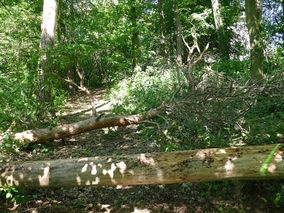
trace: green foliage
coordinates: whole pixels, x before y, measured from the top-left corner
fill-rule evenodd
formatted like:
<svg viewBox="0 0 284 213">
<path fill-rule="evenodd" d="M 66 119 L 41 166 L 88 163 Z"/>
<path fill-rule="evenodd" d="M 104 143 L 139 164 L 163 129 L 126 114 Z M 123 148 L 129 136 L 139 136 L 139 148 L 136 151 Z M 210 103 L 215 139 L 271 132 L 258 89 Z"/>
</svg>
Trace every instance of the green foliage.
<svg viewBox="0 0 284 213">
<path fill-rule="evenodd" d="M 37 98 L 37 75 L 39 53 L 41 12 L 39 8 L 42 8 L 42 1 L 32 2 L 26 1 L 13 1 L 13 3 L 6 4 L 5 7 L 0 7 L 0 30 L 1 34 L 0 39 L 0 109 L 0 131 L 4 131 L 10 127 L 14 130 L 19 131 L 25 128 L 33 127 L 34 122 L 43 119 L 40 114 L 42 107 Z M 56 110 L 59 105 L 63 103 L 62 92 L 58 88 L 55 82 L 50 81 L 50 84 L 54 85 L 53 95 L 55 98 L 55 106 L 51 105 L 48 107 L 52 110 Z"/>
<path fill-rule="evenodd" d="M 284 107 L 283 95 L 273 97 L 265 96 L 259 97 L 257 105 L 247 114 L 247 123 L 246 127 L 247 133 L 242 136 L 247 137 L 247 144 L 264 144 L 275 143 L 279 141 L 283 140 L 284 118 L 284 110 L 283 105 Z"/>
<path fill-rule="evenodd" d="M 273 202 L 276 207 L 279 208 L 283 207 L 284 203 L 284 185 L 282 184 L 280 184 L 280 188 L 279 192 L 275 193 Z"/>
<path fill-rule="evenodd" d="M 48 153 L 49 152 L 49 148 L 44 145 L 40 144 L 35 144 L 32 148 L 32 153 L 35 154 L 38 152 L 43 153 Z"/>
<path fill-rule="evenodd" d="M 152 127 L 146 124 L 139 127 L 141 135 L 143 136 L 145 141 L 152 141 L 164 151 L 187 150 L 200 148 L 221 147 L 227 147 L 233 144 L 259 144 L 257 145 L 279 142 L 283 140 L 284 118 L 283 112 L 284 100 L 282 92 L 283 88 L 283 81 L 281 75 L 272 77 L 265 82 L 263 86 L 254 84 L 253 82 L 249 83 L 245 80 L 240 80 L 239 77 L 246 79 L 246 74 L 241 71 L 247 66 L 247 62 L 231 61 L 231 67 L 226 66 L 229 62 L 222 64 L 221 62 L 216 65 L 218 72 L 211 71 L 204 75 L 203 78 L 197 87 L 197 91 L 193 94 L 186 92 L 175 101 L 181 99 L 189 104 L 172 107 L 165 117 L 163 115 L 159 118 L 153 120 Z M 172 72 L 159 72 L 155 70 L 149 73 L 150 69 L 142 75 L 140 71 L 132 77 L 122 81 L 111 90 L 109 96 L 115 105 L 114 112 L 118 114 L 132 114 L 146 111 L 152 108 L 159 106 L 166 97 L 172 97 L 176 93 L 177 89 Z M 222 74 L 228 70 L 233 69 L 236 63 L 235 71 L 240 70 L 239 74 L 235 80 L 230 79 L 229 76 L 234 76 L 234 72 Z M 231 83 L 233 81 L 231 94 L 227 94 Z"/>
<path fill-rule="evenodd" d="M 23 123 L 30 119 L 32 120 L 36 118 L 35 112 L 38 106 L 38 105 L 34 95 L 35 91 L 35 69 L 37 62 L 37 50 L 39 35 L 38 25 L 40 24 L 39 18 L 39 14 L 35 13 L 34 8 L 30 6 L 27 2 L 22 1 L 8 6 L 7 4 L 8 11 L 1 7 L 0 12 L 0 30 L 2 35 L 0 38 L 0 86 L 0 122 L 1 120 L 0 130 L 5 129 L 14 121 L 17 123 Z"/>
<path fill-rule="evenodd" d="M 5 186 L 0 186 L 0 196 L 2 196 L 6 199 L 11 201 L 12 202 L 20 203 L 24 203 L 28 201 L 28 198 L 21 192 L 15 187 L 4 185 Z"/>
<path fill-rule="evenodd" d="M 280 0 L 264 2 L 264 30 L 266 58 L 264 62 L 264 69 L 267 79 L 259 85 L 249 81 L 249 60 L 240 61 L 236 59 L 216 61 L 220 56 L 212 9 L 211 1 L 189 0 L 178 1 L 184 39 L 192 46 L 194 40 L 193 29 L 195 28 L 198 42 L 201 52 L 208 42 L 210 43 L 207 59 L 215 63 L 211 70 L 206 68 L 206 63 L 199 63 L 193 70 L 193 76 L 197 84 L 195 93 L 191 92 L 185 79 L 181 80 L 181 86 L 177 84 L 175 64 L 166 64 L 161 55 L 161 32 L 157 1 L 136 0 L 137 23 L 132 25 L 130 11 L 133 1 L 107 1 L 103 0 L 81 1 L 64 0 L 60 2 L 55 45 L 46 51 L 49 56 L 49 67 L 57 75 L 47 74 L 47 85 L 51 87 L 54 104 L 50 103 L 45 110 L 58 112 L 65 101 L 67 83 L 57 79 L 59 77 L 72 80 L 79 85 L 80 81 L 77 70 L 83 75 L 84 86 L 93 87 L 107 85 L 112 87 L 108 95 L 114 105 L 114 114 L 130 114 L 141 113 L 159 106 L 167 99 L 167 103 L 173 104 L 166 108 L 166 113 L 138 127 L 140 140 L 146 143 L 150 141 L 162 151 L 188 150 L 215 147 L 227 147 L 233 145 L 258 145 L 279 143 L 283 142 L 284 119 L 283 74 L 284 61 L 283 42 L 283 9 L 279 11 Z M 42 106 L 37 98 L 39 57 L 44 53 L 39 48 L 41 29 L 42 1 L 15 0 L 13 1 L 1 1 L 0 14 L 0 130 L 1 136 L 10 132 L 35 127 L 51 127 L 58 124 L 58 118 L 51 119 L 41 114 Z M 226 35 L 224 41 L 232 59 L 244 56 L 247 50 L 233 32 L 232 28 L 239 20 L 242 10 L 239 1 L 220 0 L 222 18 Z M 174 62 L 176 58 L 176 29 L 173 10 L 173 1 L 165 1 L 163 6 L 166 28 L 167 62 Z M 44 159 L 42 152 L 46 155 L 50 154 L 50 148 L 41 144 L 28 146 L 27 141 L 21 142 L 6 136 L 0 146 L 0 153 L 18 154 L 24 147 L 36 155 L 33 160 Z M 262 199 L 280 209 L 284 204 L 284 185 L 280 183 L 274 184 L 258 184 L 272 193 Z M 217 196 L 222 192 L 231 195 L 230 186 L 233 182 L 211 183 L 199 184 L 203 197 Z M 26 197 L 14 187 L 0 186 L 0 192 L 5 198 L 17 203 L 26 201 Z M 139 45 L 138 53 L 140 66 L 136 70 L 132 70 L 132 31 L 138 31 Z M 93 152 L 83 147 L 72 152 L 71 157 L 91 156 Z M 216 211 L 225 212 L 233 211 L 224 202 L 220 202 Z M 187 49 L 183 45 L 183 62 L 186 63 Z M 106 137 L 117 137 L 118 131 L 111 131 Z M 185 183 L 181 186 L 191 189 L 195 184 Z M 60 210 L 63 206 L 53 203 L 53 208 Z M 86 204 L 78 202 L 75 206 L 81 209 Z M 241 199 L 249 198 L 250 192 L 242 195 Z M 199 55 L 196 50 L 192 58 L 197 59 Z M 181 100 L 187 103 L 183 105 L 176 104 Z M 115 151 L 113 155 L 121 155 L 124 153 Z M 228 89 L 233 82 L 231 94 Z"/>
<path fill-rule="evenodd" d="M 4 139 L 2 143 L 0 143 L 0 152 L 6 152 L 16 154 L 18 154 L 21 149 L 26 148 L 29 143 L 26 141 L 12 140 L 9 135 L 5 135 L 3 139 Z"/>
<path fill-rule="evenodd" d="M 114 105 L 114 111 L 117 115 L 122 113 L 129 114 L 143 112 L 159 106 L 166 98 L 171 96 L 175 90 L 177 86 L 174 76 L 175 74 L 175 70 L 167 70 L 161 71 L 157 68 L 153 67 L 147 67 L 146 71 L 138 72 L 131 77 L 126 78 L 112 88 L 108 96 L 112 101 Z"/>
<path fill-rule="evenodd" d="M 212 68 L 214 70 L 218 72 L 224 73 L 227 76 L 234 78 L 248 78 L 249 76 L 248 69 L 249 71 L 249 64 L 250 62 L 248 60 L 244 61 L 240 61 L 235 59 L 233 60 L 222 60 L 218 62 L 216 62 Z"/>
<path fill-rule="evenodd" d="M 267 56 L 267 60 L 264 61 L 264 69 L 267 75 L 274 75 L 279 73 L 283 73 L 284 71 L 284 48 L 278 48 L 280 47 L 276 48 Z"/>
</svg>

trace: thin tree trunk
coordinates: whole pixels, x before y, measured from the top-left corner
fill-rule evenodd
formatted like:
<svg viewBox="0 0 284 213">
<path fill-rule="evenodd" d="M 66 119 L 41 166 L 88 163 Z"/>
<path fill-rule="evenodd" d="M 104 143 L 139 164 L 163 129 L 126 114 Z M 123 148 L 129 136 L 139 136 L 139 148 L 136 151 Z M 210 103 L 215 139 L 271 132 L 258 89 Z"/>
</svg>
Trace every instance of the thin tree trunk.
<svg viewBox="0 0 284 213">
<path fill-rule="evenodd" d="M 281 18 L 282 27 L 284 25 L 284 0 L 281 0 L 282 4 L 282 20 Z M 281 33 L 282 31 L 282 42 L 284 39 L 284 29 L 282 28 Z"/>
<path fill-rule="evenodd" d="M 167 60 L 167 51 L 166 46 L 165 29 L 165 24 L 163 8 L 163 0 L 158 0 L 158 9 L 160 18 L 161 34 L 161 52 L 165 63 Z"/>
<path fill-rule="evenodd" d="M 35 161 L 19 163 L 10 162 L 0 164 L 0 186 L 8 185 L 23 188 L 38 188 L 43 187 L 47 188 L 92 186 L 115 185 L 161 184 L 192 182 L 218 181 L 227 180 L 250 180 L 273 179 L 284 179 L 284 145 L 274 144 L 275 145 L 241 147 L 235 148 L 220 148 L 176 152 L 143 154 L 119 156 L 90 157 L 75 159 L 40 161 Z"/>
<path fill-rule="evenodd" d="M 133 68 L 136 68 L 138 65 L 139 67 L 139 33 L 137 25 L 137 15 L 136 4 L 136 0 L 131 0 L 130 15 L 130 17 L 132 25 L 132 60 Z"/>
<path fill-rule="evenodd" d="M 178 66 L 177 75 L 179 85 L 181 85 L 180 78 L 180 72 L 182 69 L 182 29 L 180 17 L 177 1 L 178 0 L 174 0 L 173 3 L 174 9 L 174 13 L 176 25 L 177 39 L 177 62 Z"/>
<path fill-rule="evenodd" d="M 282 21 L 284 24 L 284 0 L 281 0 L 282 4 Z"/>
<path fill-rule="evenodd" d="M 229 53 L 226 36 L 225 37 L 224 25 L 223 23 L 221 14 L 220 9 L 220 5 L 219 0 L 211 0 L 213 12 L 215 24 L 216 29 L 218 38 L 218 42 L 220 50 L 222 56 L 228 59 L 229 59 Z"/>
<path fill-rule="evenodd" d="M 42 23 L 41 28 L 42 31 L 40 45 L 40 49 L 45 52 L 40 58 L 39 64 L 40 66 L 38 74 L 38 84 L 39 82 L 38 89 L 38 97 L 39 101 L 45 105 L 46 105 L 52 101 L 51 98 L 51 94 L 52 92 L 50 86 L 46 81 L 46 76 L 47 74 L 50 70 L 48 56 L 46 52 L 50 47 L 54 45 L 55 32 L 56 26 L 56 22 L 58 7 L 58 1 L 60 0 L 44 0 L 43 7 Z"/>
<path fill-rule="evenodd" d="M 250 54 L 251 62 L 250 73 L 252 78 L 259 79 L 263 78 L 263 42 L 261 34 L 261 30 L 262 8 L 262 0 L 246 0 L 245 5 L 246 21 L 248 29 L 250 41 Z"/>
</svg>

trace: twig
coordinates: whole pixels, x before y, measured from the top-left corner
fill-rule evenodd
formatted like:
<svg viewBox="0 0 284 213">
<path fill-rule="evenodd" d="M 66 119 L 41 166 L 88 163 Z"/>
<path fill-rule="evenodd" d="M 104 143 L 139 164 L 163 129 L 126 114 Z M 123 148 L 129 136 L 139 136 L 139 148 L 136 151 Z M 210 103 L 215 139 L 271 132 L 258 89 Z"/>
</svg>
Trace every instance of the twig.
<svg viewBox="0 0 284 213">
<path fill-rule="evenodd" d="M 204 55 L 209 47 L 209 43 L 208 42 L 205 48 L 197 60 L 195 60 L 192 64 L 192 66 L 194 66 L 200 61 L 201 61 Z"/>
</svg>

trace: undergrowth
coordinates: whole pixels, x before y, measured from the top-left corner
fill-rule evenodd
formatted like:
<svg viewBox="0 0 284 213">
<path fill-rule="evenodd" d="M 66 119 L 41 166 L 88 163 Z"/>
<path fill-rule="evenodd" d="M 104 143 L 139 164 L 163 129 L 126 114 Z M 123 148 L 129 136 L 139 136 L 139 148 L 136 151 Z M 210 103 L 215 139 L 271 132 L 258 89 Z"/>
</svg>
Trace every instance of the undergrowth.
<svg viewBox="0 0 284 213">
<path fill-rule="evenodd" d="M 177 86 L 175 75 L 175 70 L 165 70 L 164 72 L 160 72 L 157 68 L 151 67 L 144 72 L 138 72 L 132 76 L 125 79 L 121 81 L 110 90 L 107 96 L 112 102 L 114 106 L 113 113 L 120 114 L 133 114 L 141 112 L 157 107 L 168 97 L 176 90 Z"/>
<path fill-rule="evenodd" d="M 202 78 L 198 78 L 196 89 L 193 94 L 190 90 L 190 86 L 184 78 L 181 86 L 177 84 L 175 69 L 170 69 L 161 71 L 153 69 L 143 72 L 139 72 L 133 76 L 123 80 L 109 91 L 108 96 L 114 104 L 114 113 L 119 114 L 132 114 L 144 112 L 154 108 L 160 106 L 163 101 L 167 100 L 166 114 L 162 114 L 157 118 L 153 119 L 145 124 L 139 126 L 142 139 L 146 141 L 154 141 L 154 145 L 158 146 L 164 151 L 186 150 L 199 148 L 222 147 L 227 147 L 233 145 L 257 145 L 283 142 L 284 118 L 284 113 L 283 76 L 280 74 L 260 82 L 256 82 L 229 77 L 219 72 L 215 72 L 209 69 L 202 73 Z"/>
<path fill-rule="evenodd" d="M 284 130 L 284 79 L 281 73 L 270 77 L 261 82 L 248 81 L 246 77 L 240 78 L 233 78 L 234 76 L 220 72 L 215 72 L 209 69 L 204 73 L 199 73 L 195 79 L 200 79 L 193 94 L 190 90 L 190 85 L 183 79 L 181 88 L 176 82 L 176 69 L 139 73 L 122 81 L 110 90 L 108 96 L 114 103 L 114 114 L 129 114 L 140 113 L 159 106 L 166 99 L 165 113 L 138 126 L 140 141 L 158 146 L 162 152 L 220 147 L 251 145 L 260 145 L 280 143 L 284 142 L 283 134 Z M 222 183 L 210 182 L 197 184 L 207 197 L 217 192 L 221 188 L 228 192 L 234 190 L 232 199 L 247 199 L 254 203 L 256 193 L 266 202 L 277 209 L 281 209 L 284 202 L 283 182 L 279 181 L 231 181 Z M 255 194 L 248 191 L 251 187 L 259 189 Z M 191 187 L 193 183 L 183 183 L 184 187 Z M 220 211 L 227 209 L 221 206 Z"/>
</svg>

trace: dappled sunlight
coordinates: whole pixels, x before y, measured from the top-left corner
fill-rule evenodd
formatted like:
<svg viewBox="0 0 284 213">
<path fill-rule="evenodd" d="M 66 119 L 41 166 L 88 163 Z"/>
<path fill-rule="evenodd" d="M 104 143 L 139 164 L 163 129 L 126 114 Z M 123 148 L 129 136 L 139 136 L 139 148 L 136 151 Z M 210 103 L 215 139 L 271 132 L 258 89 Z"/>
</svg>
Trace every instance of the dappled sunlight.
<svg viewBox="0 0 284 213">
<path fill-rule="evenodd" d="M 270 163 L 267 169 L 268 172 L 273 173 L 275 172 L 277 168 L 276 164 L 272 163 Z"/>
<path fill-rule="evenodd" d="M 82 181 L 79 175 L 78 176 L 77 174 L 76 179 L 78 186 L 81 186 L 82 182 Z"/>
<path fill-rule="evenodd" d="M 275 153 L 274 158 L 275 162 L 279 163 L 283 161 L 283 156 L 282 158 L 283 154 L 283 151 L 279 151 Z"/>
<path fill-rule="evenodd" d="M 103 172 L 103 175 L 109 174 L 110 178 L 113 179 L 114 177 L 114 172 L 116 169 L 117 168 L 114 164 L 113 162 L 111 165 L 111 168 L 109 170 L 103 169 L 102 174 Z"/>
<path fill-rule="evenodd" d="M 120 173 L 124 176 L 127 166 L 124 162 L 121 162 L 116 164 L 119 169 Z"/>
<path fill-rule="evenodd" d="M 77 161 L 80 162 L 89 161 L 83 165 L 82 164 L 81 173 L 76 175 L 76 180 L 78 184 L 78 185 L 82 185 L 84 180 L 85 183 L 83 184 L 88 185 L 100 185 L 101 178 L 104 177 L 104 181 L 108 181 L 106 177 L 109 177 L 110 182 L 108 184 L 113 185 L 117 184 L 116 178 L 115 176 L 116 170 L 123 178 L 127 171 L 127 166 L 125 162 L 121 161 L 117 163 L 113 162 L 112 158 L 109 158 L 105 159 L 105 163 L 97 163 L 97 164 L 92 161 L 90 163 L 88 158 L 84 158 Z M 87 177 L 89 172 L 90 174 L 95 177 L 91 179 L 89 178 L 86 179 L 82 174 L 86 173 Z M 128 171 L 128 173 L 133 175 L 132 171 Z M 111 167 L 108 170 L 107 167 Z"/>
<path fill-rule="evenodd" d="M 153 158 L 149 157 L 151 158 L 147 158 L 145 154 L 140 154 L 140 156 L 138 158 L 140 161 L 141 162 L 144 164 L 153 166 L 154 167 L 155 166 L 155 162 Z"/>
<path fill-rule="evenodd" d="M 156 165 L 154 158 L 150 157 L 148 157 L 144 154 L 140 154 L 140 156 L 138 158 L 142 164 L 149 165 L 155 169 L 156 170 L 156 174 L 157 178 L 159 181 L 163 181 L 164 179 L 163 175 L 163 171 Z M 144 175 L 146 176 L 141 176 L 138 178 L 145 178 L 148 176 Z"/>
<path fill-rule="evenodd" d="M 119 127 L 117 126 L 113 127 L 111 127 L 103 128 L 102 129 L 104 132 L 104 134 L 109 134 L 109 133 L 117 131 Z"/>
<path fill-rule="evenodd" d="M 131 213 L 151 213 L 152 211 L 151 210 L 146 208 L 147 209 L 142 209 L 135 207 L 134 206 L 134 211 Z"/>
<path fill-rule="evenodd" d="M 44 7 L 43 20 L 44 20 L 41 27 L 46 30 L 45 32 L 50 38 L 54 37 L 55 31 L 55 27 L 56 17 L 55 13 L 56 13 L 55 7 L 57 7 L 57 4 L 55 0 L 51 0 L 49 1 L 44 1 Z"/>
<path fill-rule="evenodd" d="M 83 173 L 87 171 L 88 164 L 85 164 L 82 169 L 81 172 Z"/>
<path fill-rule="evenodd" d="M 11 186 L 15 184 L 17 187 L 18 185 L 17 184 L 18 182 L 14 177 L 13 175 L 10 175 L 6 177 L 6 182 L 8 186 Z"/>
<path fill-rule="evenodd" d="M 121 190 L 126 189 L 132 189 L 133 187 L 134 186 L 122 185 L 116 185 L 116 189 L 120 189 L 118 190 L 123 189 Z"/>
<path fill-rule="evenodd" d="M 122 161 L 119 161 L 119 156 L 115 159 L 108 157 L 100 161 L 98 157 L 94 157 L 101 163 L 96 163 L 90 158 L 83 158 L 78 160 L 78 162 L 81 166 L 80 173 L 76 173 L 76 181 L 77 185 L 118 185 L 122 183 L 125 184 L 135 184 L 138 180 L 143 182 L 150 177 L 156 179 L 162 182 L 164 179 L 163 175 L 163 171 L 156 164 L 154 158 L 149 157 L 145 154 L 141 154 L 137 156 L 137 160 L 133 159 L 133 163 Z M 155 172 L 153 177 L 151 177 L 154 174 L 147 174 L 148 168 L 151 172 L 153 168 Z M 130 169 L 126 164 L 130 163 Z M 147 180 L 150 184 L 152 180 Z M 137 165 L 135 162 L 138 160 Z M 136 168 L 134 167 L 139 166 Z"/>
<path fill-rule="evenodd" d="M 127 155 L 121 156 L 104 156 L 88 157 L 77 159 L 54 160 L 44 163 L 37 161 L 14 165 L 1 168 L 1 184 L 15 185 L 29 187 L 62 187 L 81 186 L 124 185 L 151 184 L 159 184 L 197 182 L 232 179 L 250 179 L 258 176 L 267 178 L 282 177 L 282 149 L 281 144 L 273 145 L 249 147 L 199 150 L 186 151 L 162 153 L 142 154 Z"/>
<path fill-rule="evenodd" d="M 20 133 L 16 133 L 15 135 L 15 139 L 17 140 L 24 141 L 22 140 L 26 139 L 30 141 L 31 141 L 35 140 L 35 136 L 31 130 L 27 130 L 27 131 Z"/>
<path fill-rule="evenodd" d="M 234 175 L 234 169 L 235 167 L 233 162 L 231 162 L 235 160 L 238 158 L 234 158 L 232 159 L 228 159 L 227 162 L 226 162 L 224 167 L 226 172 L 226 176 L 230 176 Z"/>
<path fill-rule="evenodd" d="M 47 166 L 43 168 L 43 175 L 39 175 L 38 177 L 40 186 L 47 186 L 49 185 L 50 171 L 50 163 L 47 163 Z"/>
</svg>

